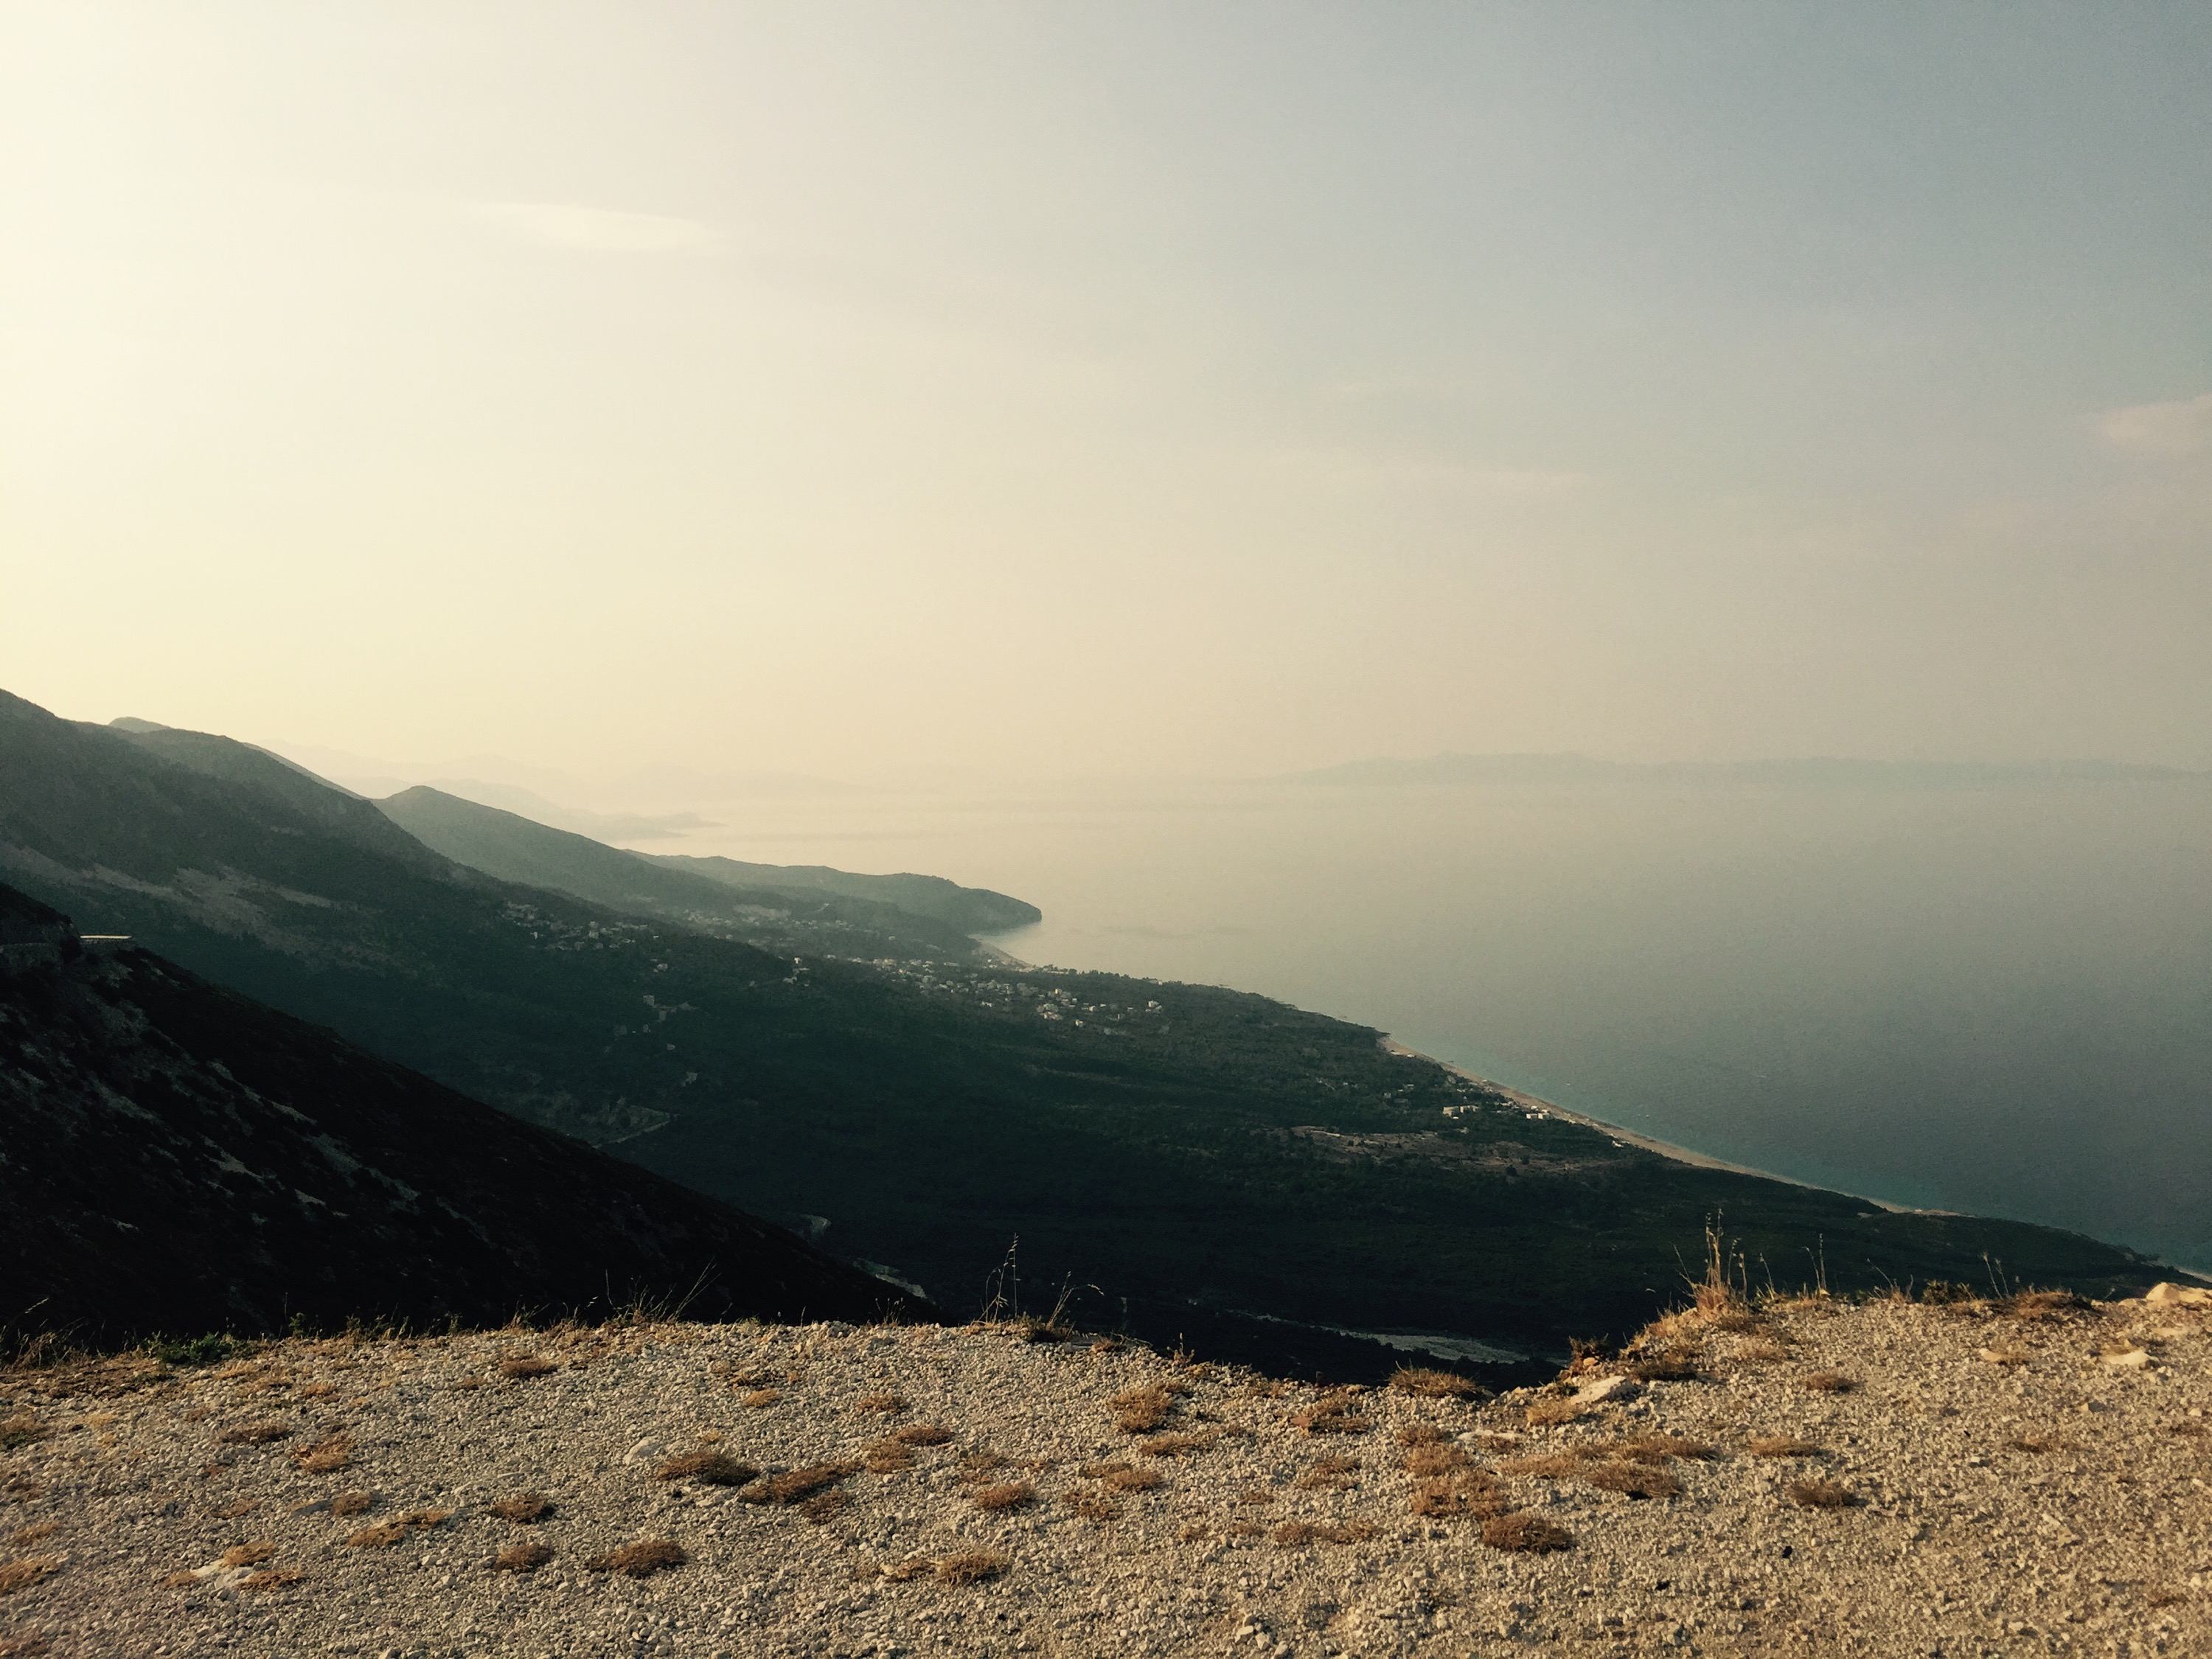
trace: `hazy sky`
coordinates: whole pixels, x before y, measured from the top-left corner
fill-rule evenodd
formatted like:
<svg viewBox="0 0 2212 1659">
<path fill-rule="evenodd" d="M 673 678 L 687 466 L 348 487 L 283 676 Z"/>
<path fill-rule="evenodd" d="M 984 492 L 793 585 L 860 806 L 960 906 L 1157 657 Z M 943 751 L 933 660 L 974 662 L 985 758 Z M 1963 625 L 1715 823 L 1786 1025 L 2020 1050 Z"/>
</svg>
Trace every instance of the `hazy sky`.
<svg viewBox="0 0 2212 1659">
<path fill-rule="evenodd" d="M 1275 770 L 1390 751 L 1577 749 L 1628 758 L 1813 754 L 2212 761 L 2212 7 L 2118 5 L 962 5 L 12 4 L 0 6 L 0 685 L 82 718 L 135 714 L 257 738 L 416 757 L 486 750 L 586 769 L 629 759 L 850 772 L 911 761 L 1060 769 Z"/>
</svg>

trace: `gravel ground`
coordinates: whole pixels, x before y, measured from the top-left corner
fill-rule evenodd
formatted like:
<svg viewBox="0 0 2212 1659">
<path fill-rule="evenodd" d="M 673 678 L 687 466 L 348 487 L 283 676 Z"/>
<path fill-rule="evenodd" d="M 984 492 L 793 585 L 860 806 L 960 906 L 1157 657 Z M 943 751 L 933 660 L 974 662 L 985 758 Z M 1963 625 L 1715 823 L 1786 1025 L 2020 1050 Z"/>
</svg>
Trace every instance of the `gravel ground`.
<svg viewBox="0 0 2212 1659">
<path fill-rule="evenodd" d="M 1933 1307 L 1898 1302 L 1685 1314 L 1653 1328 L 1623 1358 L 1583 1362 L 1559 1387 L 1491 1400 L 1288 1384 L 1107 1342 L 1028 1340 L 1013 1328 L 656 1325 L 271 1345 L 216 1367 L 172 1369 L 143 1357 L 0 1374 L 0 1656 L 1242 1654 L 1255 1656 L 1541 1653 L 2212 1654 L 2205 1577 L 2212 1572 L 2212 1307 L 2147 1304 Z"/>
</svg>

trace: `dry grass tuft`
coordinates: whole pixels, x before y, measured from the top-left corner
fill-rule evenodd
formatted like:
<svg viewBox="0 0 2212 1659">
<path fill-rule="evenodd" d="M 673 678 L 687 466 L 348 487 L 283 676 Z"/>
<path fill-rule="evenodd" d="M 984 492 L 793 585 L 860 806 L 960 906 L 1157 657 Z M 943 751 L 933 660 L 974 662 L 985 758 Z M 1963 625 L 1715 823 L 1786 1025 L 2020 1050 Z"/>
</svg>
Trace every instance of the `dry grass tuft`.
<svg viewBox="0 0 2212 1659">
<path fill-rule="evenodd" d="M 878 1570 L 879 1576 L 890 1582 L 905 1582 L 927 1575 L 933 1571 L 933 1563 L 927 1557 L 915 1557 L 901 1562 L 883 1564 Z"/>
<path fill-rule="evenodd" d="M 1233 1501 L 1240 1504 L 1249 1506 L 1270 1506 L 1278 1501 L 1278 1495 L 1270 1489 L 1255 1486 L 1247 1489 L 1239 1493 Z"/>
<path fill-rule="evenodd" d="M 1018 1480 L 982 1487 L 971 1493 L 971 1500 L 977 1508 L 988 1511 L 1009 1510 L 1026 1507 L 1035 1501 L 1036 1493 L 1033 1486 L 1028 1481 Z"/>
<path fill-rule="evenodd" d="M 1800 1480 L 1789 1486 L 1786 1495 L 1790 1502 L 1802 1507 L 1822 1509 L 1839 1509 L 1856 1506 L 1860 1501 L 1856 1496 L 1838 1483 L 1826 1480 Z"/>
<path fill-rule="evenodd" d="M 2154 1609 L 2160 1609 L 2185 1603 L 2191 1599 L 2190 1594 L 2183 1589 L 2163 1587 L 2154 1587 L 2145 1593 L 2144 1601 L 2147 1607 Z"/>
<path fill-rule="evenodd" d="M 1809 1374 L 1800 1379 L 1800 1385 L 1811 1391 L 1831 1394 L 1841 1394 L 1853 1391 L 1859 1386 L 1855 1379 L 1842 1373 L 1832 1371 L 1820 1371 Z"/>
<path fill-rule="evenodd" d="M 1149 1433 L 1164 1425 L 1173 1408 L 1174 1398 L 1166 1389 L 1156 1383 L 1132 1389 L 1113 1397 L 1109 1403 L 1117 1428 L 1125 1434 Z"/>
<path fill-rule="evenodd" d="M 1008 1556 L 996 1552 L 977 1551 L 942 1558 L 934 1563 L 933 1570 L 939 1581 L 959 1586 L 971 1585 L 995 1578 L 1006 1571 L 1010 1564 Z"/>
<path fill-rule="evenodd" d="M 914 1424 L 897 1430 L 892 1437 L 908 1446 L 933 1446 L 945 1443 L 955 1438 L 951 1430 L 936 1425 Z"/>
<path fill-rule="evenodd" d="M 1279 1524 L 1268 1534 L 1276 1545 L 1286 1547 L 1302 1547 L 1315 1542 L 1345 1544 L 1364 1541 L 1376 1535 L 1374 1528 L 1360 1524 L 1338 1525 L 1294 1519 Z"/>
<path fill-rule="evenodd" d="M 292 1462 L 303 1472 L 312 1474 L 331 1473 L 344 1468 L 350 1462 L 354 1446 L 349 1437 L 342 1433 L 329 1437 L 313 1446 L 292 1452 Z"/>
<path fill-rule="evenodd" d="M 1400 1446 L 1410 1449 L 1416 1446 L 1445 1442 L 1452 1437 L 1443 1430 L 1427 1423 L 1416 1423 L 1402 1426 L 1395 1433 Z"/>
<path fill-rule="evenodd" d="M 1119 1516 L 1120 1506 L 1102 1492 L 1083 1489 L 1076 1489 L 1062 1494 L 1061 1501 L 1079 1516 L 1096 1524 L 1103 1524 Z"/>
<path fill-rule="evenodd" d="M 503 1547 L 497 1552 L 493 1565 L 494 1571 L 523 1573 L 532 1572 L 553 1559 L 555 1553 L 550 1546 L 534 1540 Z"/>
<path fill-rule="evenodd" d="M 0 1449 L 12 1450 L 51 1432 L 29 1409 L 20 1410 L 0 1420 Z"/>
<path fill-rule="evenodd" d="M 1473 1381 L 1457 1374 L 1437 1369 L 1400 1366 L 1389 1378 L 1389 1387 L 1400 1392 L 1424 1398 L 1467 1398 L 1480 1391 Z"/>
<path fill-rule="evenodd" d="M 1682 1490 L 1676 1476 L 1662 1465 L 1620 1461 L 1609 1461 L 1588 1464 L 1581 1477 L 1586 1483 L 1599 1489 L 1621 1493 L 1633 1499 L 1649 1499 L 1674 1496 Z"/>
<path fill-rule="evenodd" d="M 240 1544 L 226 1549 L 220 1559 L 225 1567 L 233 1569 L 255 1565 L 271 1558 L 276 1553 L 273 1540 L 261 1540 Z"/>
<path fill-rule="evenodd" d="M 2008 1443 L 2014 1449 L 2036 1454 L 2043 1454 L 2072 1449 L 2070 1443 L 2052 1436 L 2026 1435 L 2012 1438 Z"/>
<path fill-rule="evenodd" d="M 18 1636 L 0 1636 L 0 1659 L 40 1659 L 50 1651 L 49 1638 L 34 1630 Z"/>
<path fill-rule="evenodd" d="M 654 1478 L 663 1481 L 691 1480 L 708 1485 L 742 1486 L 759 1478 L 760 1469 L 716 1449 L 708 1449 L 670 1457 L 659 1464 L 654 1472 Z"/>
<path fill-rule="evenodd" d="M 1669 1348 L 1628 1359 L 1624 1365 L 1625 1373 L 1643 1382 L 1681 1381 L 1696 1381 L 1700 1376 L 1694 1352 L 1686 1348 Z"/>
<path fill-rule="evenodd" d="M 304 1576 L 299 1570 L 288 1568 L 273 1568 L 256 1571 L 240 1582 L 236 1588 L 241 1592 L 258 1592 L 283 1587 L 300 1581 Z"/>
<path fill-rule="evenodd" d="M 1783 1342 L 1771 1336 L 1761 1335 L 1745 1341 L 1735 1348 L 1734 1357 L 1739 1363 L 1759 1365 L 1779 1363 L 1789 1358 L 1789 1350 Z"/>
<path fill-rule="evenodd" d="M 533 1523 L 544 1516 L 552 1509 L 549 1500 L 535 1491 L 526 1491 L 504 1496 L 494 1501 L 489 1506 L 492 1512 L 501 1518 L 518 1524 Z"/>
<path fill-rule="evenodd" d="M 1480 1535 L 1484 1546 L 1504 1552 L 1539 1553 L 1565 1550 L 1572 1546 L 1572 1538 L 1566 1529 L 1542 1517 L 1522 1512 L 1507 1512 L 1489 1517 L 1483 1522 Z"/>
<path fill-rule="evenodd" d="M 746 1393 L 741 1399 L 741 1405 L 752 1409 L 763 1409 L 775 1406 L 783 1398 L 781 1391 L 773 1388 L 759 1388 Z"/>
<path fill-rule="evenodd" d="M 2035 1322 L 2062 1317 L 2094 1306 L 2088 1300 L 2069 1291 L 2029 1291 L 2006 1297 L 1990 1304 L 1993 1313 L 2026 1322 Z"/>
<path fill-rule="evenodd" d="M 844 1491 L 833 1488 L 816 1493 L 796 1506 L 800 1515 L 811 1524 L 819 1525 L 824 1524 L 850 1501 Z"/>
<path fill-rule="evenodd" d="M 1370 1420 L 1354 1413 L 1352 1397 L 1345 1392 L 1328 1395 L 1307 1409 L 1293 1413 L 1290 1423 L 1305 1435 L 1351 1435 L 1368 1433 L 1372 1425 Z"/>
<path fill-rule="evenodd" d="M 232 1445 L 256 1445 L 267 1443 L 292 1436 L 296 1431 L 290 1425 L 271 1421 L 243 1425 L 223 1431 L 218 1437 L 222 1443 Z"/>
<path fill-rule="evenodd" d="M 1414 1516 L 1429 1519 L 1488 1518 L 1504 1511 L 1504 1500 L 1492 1479 L 1485 1472 L 1468 1469 L 1419 1481 L 1411 1495 L 1408 1506 Z"/>
<path fill-rule="evenodd" d="M 1346 1455 L 1335 1455 L 1319 1460 L 1297 1476 L 1293 1484 L 1302 1490 L 1343 1490 L 1354 1484 L 1353 1475 L 1359 1467 L 1358 1460 Z"/>
<path fill-rule="evenodd" d="M 823 1463 L 806 1467 L 754 1481 L 741 1490 L 739 1497 L 748 1502 L 791 1505 L 841 1480 L 854 1471 L 855 1466 L 849 1463 Z"/>
<path fill-rule="evenodd" d="M 365 1512 L 374 1501 L 372 1495 L 365 1492 L 349 1491 L 334 1496 L 331 1502 L 331 1513 L 337 1516 L 344 1517 Z"/>
<path fill-rule="evenodd" d="M 1623 1438 L 1590 1447 L 1583 1455 L 1653 1463 L 1678 1460 L 1709 1460 L 1715 1455 L 1715 1448 L 1709 1443 L 1674 1435 L 1655 1434 Z"/>
<path fill-rule="evenodd" d="M 27 1588 L 58 1570 L 59 1563 L 52 1559 L 33 1558 L 0 1565 L 0 1595 L 10 1595 Z"/>
<path fill-rule="evenodd" d="M 1763 1458 L 1797 1458 L 1825 1455 L 1823 1449 L 1809 1441 L 1790 1436 L 1753 1436 L 1747 1442 L 1747 1449 L 1752 1455 Z"/>
<path fill-rule="evenodd" d="M 854 1409 L 860 1413 L 876 1414 L 897 1414 L 908 1409 L 908 1401 L 894 1393 L 877 1393 L 866 1395 L 855 1401 Z"/>
<path fill-rule="evenodd" d="M 1212 1437 L 1189 1433 L 1170 1433 L 1154 1436 L 1139 1443 L 1136 1449 L 1143 1455 L 1153 1458 L 1195 1455 L 1210 1448 L 1213 1442 Z"/>
<path fill-rule="evenodd" d="M 398 1542 L 407 1535 L 410 1528 L 398 1521 L 387 1521 L 374 1524 L 354 1534 L 345 1540 L 349 1547 L 362 1549 L 386 1547 Z"/>
<path fill-rule="evenodd" d="M 585 1565 L 589 1571 L 617 1572 L 633 1578 L 643 1578 L 659 1571 L 680 1565 L 689 1560 L 686 1553 L 671 1539 L 641 1540 L 590 1558 Z"/>
<path fill-rule="evenodd" d="M 871 1473 L 880 1474 L 892 1474 L 911 1468 L 916 1461 L 909 1443 L 894 1437 L 877 1441 L 867 1448 L 863 1457 L 864 1467 Z"/>
<path fill-rule="evenodd" d="M 1588 1407 L 1568 1395 L 1537 1400 L 1528 1407 L 1525 1413 L 1525 1421 L 1531 1429 L 1554 1426 L 1578 1419 L 1588 1413 Z"/>
<path fill-rule="evenodd" d="M 1265 1528 L 1256 1522 L 1247 1520 L 1239 1520 L 1230 1523 L 1224 1528 L 1224 1536 L 1234 1539 L 1255 1538 L 1264 1535 Z M 1187 1542 L 1201 1540 L 1207 1536 L 1207 1529 L 1203 1524 L 1194 1523 L 1182 1528 L 1178 1535 L 1180 1540 Z"/>
<path fill-rule="evenodd" d="M 536 1353 L 507 1355 L 498 1361 L 497 1369 L 501 1376 L 512 1380 L 522 1380 L 550 1373 L 558 1368 L 556 1363 Z"/>
<path fill-rule="evenodd" d="M 2028 1363 L 2031 1356 L 2024 1351 L 2010 1347 L 1987 1347 L 1978 1350 L 1978 1357 L 1986 1363 L 2007 1367 L 2022 1365 Z"/>
<path fill-rule="evenodd" d="M 10 1534 L 9 1541 L 12 1547 L 24 1547 L 56 1534 L 59 1529 L 57 1523 L 45 1522 L 22 1527 Z"/>
<path fill-rule="evenodd" d="M 1115 1463 L 1098 1467 L 1097 1479 L 1110 1490 L 1124 1492 L 1153 1490 L 1165 1484 L 1165 1478 L 1155 1468 L 1139 1468 L 1124 1463 Z"/>
<path fill-rule="evenodd" d="M 1408 1449 L 1402 1461 L 1402 1466 L 1408 1474 L 1419 1478 L 1440 1477 L 1468 1465 L 1470 1459 L 1463 1449 L 1448 1442 L 1418 1443 Z"/>
</svg>

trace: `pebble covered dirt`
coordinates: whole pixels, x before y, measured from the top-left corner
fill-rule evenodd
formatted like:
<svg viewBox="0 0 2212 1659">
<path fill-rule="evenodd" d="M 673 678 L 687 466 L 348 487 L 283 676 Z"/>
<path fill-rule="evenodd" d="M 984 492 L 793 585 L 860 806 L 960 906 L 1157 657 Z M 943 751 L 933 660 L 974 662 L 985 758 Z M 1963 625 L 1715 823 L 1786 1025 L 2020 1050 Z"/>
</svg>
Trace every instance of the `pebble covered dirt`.
<svg viewBox="0 0 2212 1659">
<path fill-rule="evenodd" d="M 1545 1654 L 2212 1655 L 2212 1306 L 2027 1297 L 2008 1303 L 1719 1305 L 1662 1321 L 1621 1356 L 1584 1359 L 1556 1387 L 1480 1400 L 1431 1374 L 1402 1387 L 1336 1390 L 1024 1328 L 641 1325 L 268 1344 L 200 1367 L 134 1356 L 0 1372 L 0 1656 L 681 1656 Z"/>
</svg>

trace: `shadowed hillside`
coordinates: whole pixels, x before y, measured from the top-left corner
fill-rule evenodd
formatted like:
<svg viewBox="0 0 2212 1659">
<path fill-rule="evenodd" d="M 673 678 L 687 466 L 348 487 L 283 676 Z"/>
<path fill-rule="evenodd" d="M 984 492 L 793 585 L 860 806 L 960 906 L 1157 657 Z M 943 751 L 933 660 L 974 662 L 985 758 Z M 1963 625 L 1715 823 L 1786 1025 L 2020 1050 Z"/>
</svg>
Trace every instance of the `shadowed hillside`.
<svg viewBox="0 0 2212 1659">
<path fill-rule="evenodd" d="M 0 892 L 0 1257 L 9 1264 L 0 1324 L 112 1343 L 156 1332 L 279 1332 L 295 1318 L 325 1329 L 359 1321 L 495 1322 L 518 1312 L 608 1312 L 639 1298 L 732 1316 L 876 1318 L 927 1306 L 807 1248 L 783 1231 L 565 1137 L 530 1126 L 133 949 L 87 951 L 55 913 L 3 886 Z"/>
</svg>

